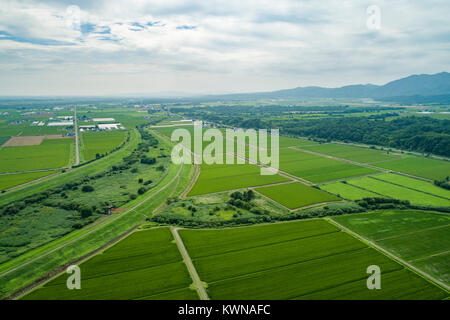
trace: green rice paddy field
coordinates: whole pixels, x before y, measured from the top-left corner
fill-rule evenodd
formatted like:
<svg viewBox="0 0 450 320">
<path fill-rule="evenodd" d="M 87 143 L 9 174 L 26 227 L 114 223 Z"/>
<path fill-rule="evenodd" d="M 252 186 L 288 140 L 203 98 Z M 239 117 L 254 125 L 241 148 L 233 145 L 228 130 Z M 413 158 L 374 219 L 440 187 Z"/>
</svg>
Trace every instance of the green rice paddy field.
<svg viewBox="0 0 450 320">
<path fill-rule="evenodd" d="M 289 181 L 289 179 L 279 175 L 260 175 L 260 167 L 250 164 L 230 165 L 226 164 L 216 165 L 212 165 L 202 164 L 200 175 L 196 183 L 189 193 L 189 196 L 194 195 L 204 194 L 236 189 L 263 185 Z"/>
<path fill-rule="evenodd" d="M 450 216 L 444 214 L 416 211 L 392 211 L 387 211 L 339 216 L 332 219 L 364 237 L 373 241 L 382 247 L 422 270 L 430 274 L 450 286 L 450 253 L 448 249 L 450 246 Z"/>
<path fill-rule="evenodd" d="M 333 144 L 323 144 L 315 146 L 304 146 L 303 149 L 358 162 L 370 164 L 382 168 L 401 172 L 433 180 L 442 180 L 450 174 L 450 162 L 407 155 L 403 155 L 396 153 L 388 153 L 384 151 L 346 145 L 340 144 Z"/>
<path fill-rule="evenodd" d="M 382 197 L 381 195 L 350 185 L 341 181 L 335 182 L 328 184 L 320 185 L 320 188 L 348 200 L 357 200 L 369 197 Z"/>
<path fill-rule="evenodd" d="M 315 183 L 350 177 L 365 175 L 377 172 L 378 171 L 368 168 L 359 166 L 328 158 L 323 157 L 293 149 L 280 149 L 280 170 L 286 172 L 295 176 Z"/>
<path fill-rule="evenodd" d="M 395 184 L 381 180 L 377 179 L 377 175 L 375 176 L 352 179 L 348 181 L 348 184 L 373 192 L 389 197 L 402 200 L 408 200 L 412 203 L 439 206 L 450 206 L 450 200 L 442 197 L 437 196 L 427 193 L 408 188 Z"/>
<path fill-rule="evenodd" d="M 37 172 L 26 173 L 12 174 L 4 175 L 0 175 L 0 191 L 3 190 L 19 185 L 32 181 L 36 179 L 44 177 L 59 171 L 39 171 Z"/>
<path fill-rule="evenodd" d="M 25 171 L 43 169 L 61 168 L 69 165 L 70 159 L 71 149 L 74 145 L 74 139 L 70 138 L 64 138 L 60 139 L 44 139 L 41 145 L 5 147 L 0 148 L 0 173 L 9 172 Z"/>
<path fill-rule="evenodd" d="M 221 230 L 181 230 L 180 233 L 201 279 L 208 284 L 207 291 L 211 299 L 311 299 L 340 299 L 344 297 L 350 299 L 443 299 L 449 296 L 446 292 L 406 269 L 400 265 L 324 220 L 312 220 Z M 381 291 L 371 291 L 366 288 L 367 267 L 374 264 L 380 266 L 384 280 Z"/>
<path fill-rule="evenodd" d="M 196 292 L 188 288 L 192 282 L 173 238 L 169 228 L 158 228 L 135 232 L 112 247 L 88 260 L 80 265 L 82 284 L 82 290 L 68 290 L 66 286 L 67 274 L 63 274 L 47 283 L 42 287 L 28 294 L 24 299 L 131 299 L 199 299 Z"/>
<path fill-rule="evenodd" d="M 294 209 L 319 203 L 336 201 L 340 201 L 341 199 L 329 193 L 310 187 L 298 182 L 284 184 L 271 186 L 256 188 L 256 191 L 291 209 Z"/>
<path fill-rule="evenodd" d="M 82 133 L 82 143 L 83 141 L 82 149 L 84 160 L 87 161 L 97 158 L 96 157 L 97 152 L 100 155 L 104 154 L 119 146 L 124 140 L 126 135 L 126 131 L 107 131 L 103 132 L 88 132 Z"/>
</svg>

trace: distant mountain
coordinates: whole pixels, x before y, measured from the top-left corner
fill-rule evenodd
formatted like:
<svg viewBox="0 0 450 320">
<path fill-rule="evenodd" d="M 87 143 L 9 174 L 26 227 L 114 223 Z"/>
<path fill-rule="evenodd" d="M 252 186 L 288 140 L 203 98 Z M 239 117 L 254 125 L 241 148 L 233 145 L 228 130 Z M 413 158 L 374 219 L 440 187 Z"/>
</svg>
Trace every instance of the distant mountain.
<svg viewBox="0 0 450 320">
<path fill-rule="evenodd" d="M 438 96 L 450 94 L 450 73 L 445 72 L 430 75 L 424 74 L 411 76 L 390 82 L 384 85 L 380 86 L 370 84 L 362 85 L 352 85 L 335 88 L 314 87 L 314 86 L 282 90 L 269 92 L 234 94 L 208 96 L 208 98 L 221 99 L 257 99 L 270 98 L 274 99 L 305 98 L 369 98 L 386 100 L 390 97 L 427 96 Z"/>
</svg>

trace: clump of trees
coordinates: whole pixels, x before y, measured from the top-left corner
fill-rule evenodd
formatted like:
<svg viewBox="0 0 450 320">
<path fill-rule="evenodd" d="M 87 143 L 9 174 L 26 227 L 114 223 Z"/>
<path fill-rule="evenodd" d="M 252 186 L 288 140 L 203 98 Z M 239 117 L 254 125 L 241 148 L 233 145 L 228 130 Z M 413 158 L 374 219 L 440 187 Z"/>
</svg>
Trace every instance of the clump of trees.
<svg viewBox="0 0 450 320">
<path fill-rule="evenodd" d="M 443 180 L 442 181 L 436 180 L 435 179 L 434 184 L 439 187 L 449 190 L 450 190 L 450 177 L 448 176 Z"/>
</svg>

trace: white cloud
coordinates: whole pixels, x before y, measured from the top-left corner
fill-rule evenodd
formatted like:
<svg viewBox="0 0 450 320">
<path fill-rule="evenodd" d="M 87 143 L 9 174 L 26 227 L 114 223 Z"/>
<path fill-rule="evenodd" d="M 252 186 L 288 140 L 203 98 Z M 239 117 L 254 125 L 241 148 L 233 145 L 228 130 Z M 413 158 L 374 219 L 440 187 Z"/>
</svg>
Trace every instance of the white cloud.
<svg viewBox="0 0 450 320">
<path fill-rule="evenodd" d="M 450 58 L 448 54 L 450 30 L 447 20 L 450 4 L 445 0 L 411 1 L 316 0 L 246 0 L 208 0 L 180 0 L 38 1 L 4 1 L 0 5 L 0 95 L 29 94 L 97 94 L 170 91 L 184 91 L 207 92 L 271 90 L 306 85 L 338 86 L 353 83 L 381 83 L 414 73 L 431 73 L 449 70 Z M 381 8 L 381 30 L 369 31 L 366 26 L 366 8 L 373 3 Z M 69 28 L 67 9 L 71 5 L 79 5 L 81 30 Z"/>
</svg>

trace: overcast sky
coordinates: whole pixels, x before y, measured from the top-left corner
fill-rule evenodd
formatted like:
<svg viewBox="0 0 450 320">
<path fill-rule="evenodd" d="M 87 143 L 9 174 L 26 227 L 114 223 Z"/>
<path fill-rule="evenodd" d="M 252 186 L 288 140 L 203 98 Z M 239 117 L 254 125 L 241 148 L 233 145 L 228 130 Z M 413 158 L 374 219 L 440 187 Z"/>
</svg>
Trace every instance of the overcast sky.
<svg viewBox="0 0 450 320">
<path fill-rule="evenodd" d="M 331 87 L 360 83 L 382 84 L 395 79 L 413 74 L 450 71 L 450 0 L 409 1 L 315 0 L 180 0 L 20 1 L 0 0 L 0 95 L 84 95 L 139 94 L 163 92 L 219 93 L 265 91 L 312 85 Z M 373 4 L 381 10 L 378 30 L 376 11 L 366 11 Z"/>
</svg>

